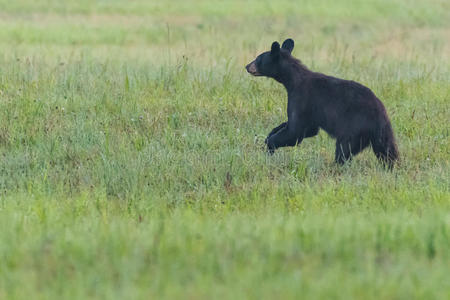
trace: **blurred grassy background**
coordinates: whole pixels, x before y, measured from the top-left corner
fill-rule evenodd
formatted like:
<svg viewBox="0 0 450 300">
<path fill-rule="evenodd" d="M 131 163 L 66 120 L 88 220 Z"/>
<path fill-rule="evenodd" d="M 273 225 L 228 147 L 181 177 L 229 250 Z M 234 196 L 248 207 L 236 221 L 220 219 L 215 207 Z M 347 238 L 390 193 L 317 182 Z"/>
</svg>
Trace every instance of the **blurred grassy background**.
<svg viewBox="0 0 450 300">
<path fill-rule="evenodd" d="M 449 137 L 450 69 L 450 5 L 448 1 L 379 0 L 263 1 L 0 1 L 0 227 L 0 298 L 213 298 L 340 298 L 395 299 L 404 298 L 445 299 L 450 297 L 448 277 L 450 245 Z M 266 134 L 286 118 L 286 93 L 280 85 L 268 79 L 249 77 L 243 66 L 277 40 L 281 42 L 289 36 L 297 42 L 293 53 L 313 70 L 360 82 L 370 87 L 385 104 L 397 136 L 402 162 L 392 173 L 380 167 L 371 151 L 366 151 L 345 167 L 334 166 L 334 142 L 324 132 L 296 148 L 282 149 L 269 158 L 262 149 Z"/>
</svg>

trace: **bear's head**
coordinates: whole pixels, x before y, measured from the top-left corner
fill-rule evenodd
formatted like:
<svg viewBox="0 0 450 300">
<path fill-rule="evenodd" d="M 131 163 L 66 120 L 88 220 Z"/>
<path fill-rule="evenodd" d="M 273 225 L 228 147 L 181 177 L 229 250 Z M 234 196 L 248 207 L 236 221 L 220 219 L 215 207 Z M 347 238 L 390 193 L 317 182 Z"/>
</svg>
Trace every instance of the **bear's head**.
<svg viewBox="0 0 450 300">
<path fill-rule="evenodd" d="M 280 49 L 280 44 L 276 41 L 272 43 L 271 50 L 263 53 L 256 57 L 256 59 L 247 65 L 246 69 L 251 75 L 256 76 L 264 76 L 272 78 L 279 80 L 282 76 L 283 72 L 285 72 L 287 66 L 290 62 L 292 60 L 291 53 L 294 47 L 294 41 L 291 39 L 286 39 Z"/>
</svg>

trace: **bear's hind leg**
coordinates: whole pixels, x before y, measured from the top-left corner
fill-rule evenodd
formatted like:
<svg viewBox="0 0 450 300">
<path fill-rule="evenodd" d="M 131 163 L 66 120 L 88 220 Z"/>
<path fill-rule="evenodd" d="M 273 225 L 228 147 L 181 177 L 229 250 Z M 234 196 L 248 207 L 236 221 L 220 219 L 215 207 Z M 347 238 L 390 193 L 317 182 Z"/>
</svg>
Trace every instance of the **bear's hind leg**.
<svg viewBox="0 0 450 300">
<path fill-rule="evenodd" d="M 388 144 L 387 146 L 381 145 L 378 143 L 373 143 L 372 145 L 374 153 L 378 159 L 383 165 L 388 167 L 388 169 L 392 169 L 395 161 L 398 159 L 398 151 L 395 144 Z"/>
</svg>

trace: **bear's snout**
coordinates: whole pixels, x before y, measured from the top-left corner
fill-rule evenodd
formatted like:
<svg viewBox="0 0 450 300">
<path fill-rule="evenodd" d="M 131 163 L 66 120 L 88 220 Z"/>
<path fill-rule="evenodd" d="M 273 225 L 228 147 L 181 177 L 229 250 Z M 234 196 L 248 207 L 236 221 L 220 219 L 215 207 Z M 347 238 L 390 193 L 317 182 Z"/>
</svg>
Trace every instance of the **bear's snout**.
<svg viewBox="0 0 450 300">
<path fill-rule="evenodd" d="M 246 68 L 247 72 L 253 75 L 254 76 L 259 76 L 261 75 L 258 71 L 255 63 L 254 61 L 252 62 L 246 66 Z"/>
</svg>

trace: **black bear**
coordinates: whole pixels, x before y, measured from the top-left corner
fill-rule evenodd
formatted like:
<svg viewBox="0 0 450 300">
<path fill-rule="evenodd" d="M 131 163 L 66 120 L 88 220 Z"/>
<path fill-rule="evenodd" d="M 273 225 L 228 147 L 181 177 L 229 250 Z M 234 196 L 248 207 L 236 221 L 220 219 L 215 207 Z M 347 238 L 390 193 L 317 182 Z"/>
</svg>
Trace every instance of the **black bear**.
<svg viewBox="0 0 450 300">
<path fill-rule="evenodd" d="M 295 42 L 291 39 L 286 39 L 281 46 L 278 42 L 273 42 L 271 50 L 261 54 L 252 62 L 246 66 L 247 71 L 254 76 L 264 76 L 272 78 L 284 85 L 287 91 L 288 98 L 287 111 L 288 121 L 273 129 L 265 140 L 269 153 L 273 153 L 276 148 L 287 146 L 293 146 L 300 143 L 305 138 L 316 136 L 320 128 L 336 139 L 335 162 L 342 164 L 371 144 L 374 152 L 379 160 L 391 167 L 398 158 L 398 152 L 392 128 L 384 106 L 370 89 L 356 82 L 337 78 L 312 71 L 291 55 Z"/>
</svg>

